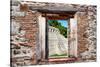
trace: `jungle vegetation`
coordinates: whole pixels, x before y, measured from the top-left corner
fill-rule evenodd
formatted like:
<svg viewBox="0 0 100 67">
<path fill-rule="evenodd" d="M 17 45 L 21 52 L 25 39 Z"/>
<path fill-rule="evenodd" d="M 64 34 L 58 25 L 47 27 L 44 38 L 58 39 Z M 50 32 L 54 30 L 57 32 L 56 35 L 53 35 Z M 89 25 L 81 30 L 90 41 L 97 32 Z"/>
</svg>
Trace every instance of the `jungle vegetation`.
<svg viewBox="0 0 100 67">
<path fill-rule="evenodd" d="M 60 23 L 56 20 L 49 20 L 48 23 L 49 25 L 59 29 L 61 35 L 62 34 L 66 39 L 67 37 L 67 27 L 62 26 L 61 23 Z M 63 22 L 62 21 L 62 23 L 63 23 Z"/>
</svg>

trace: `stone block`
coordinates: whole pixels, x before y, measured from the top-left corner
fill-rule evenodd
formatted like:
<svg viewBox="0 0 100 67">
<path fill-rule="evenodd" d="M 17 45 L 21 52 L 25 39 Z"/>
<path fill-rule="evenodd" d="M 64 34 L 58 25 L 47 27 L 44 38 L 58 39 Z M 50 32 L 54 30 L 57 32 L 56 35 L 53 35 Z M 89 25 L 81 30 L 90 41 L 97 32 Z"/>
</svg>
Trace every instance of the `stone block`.
<svg viewBox="0 0 100 67">
<path fill-rule="evenodd" d="M 28 11 L 29 9 L 28 5 L 26 4 L 21 4 L 20 7 L 20 11 Z"/>
</svg>

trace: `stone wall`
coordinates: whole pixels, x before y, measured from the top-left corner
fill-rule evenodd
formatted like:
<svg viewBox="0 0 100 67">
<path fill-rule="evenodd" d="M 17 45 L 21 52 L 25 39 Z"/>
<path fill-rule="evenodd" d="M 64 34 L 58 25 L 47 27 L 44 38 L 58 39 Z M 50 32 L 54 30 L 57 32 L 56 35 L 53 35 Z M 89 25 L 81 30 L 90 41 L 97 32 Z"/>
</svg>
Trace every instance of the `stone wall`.
<svg viewBox="0 0 100 67">
<path fill-rule="evenodd" d="M 49 52 L 49 57 L 53 57 L 51 56 L 56 54 L 58 55 L 62 55 L 65 54 L 65 57 L 68 57 L 68 38 L 66 38 L 61 34 L 60 33 L 59 29 L 52 26 L 47 27 L 49 28 L 48 34 L 48 38 Z M 66 35 L 67 35 L 67 34 L 66 33 Z M 54 56 L 54 57 L 55 57 L 56 56 Z"/>
<path fill-rule="evenodd" d="M 78 53 L 79 57 L 83 60 L 81 61 L 96 61 L 96 6 L 89 5 L 85 6 L 87 5 L 81 5 L 83 6 L 79 5 L 77 6 L 73 6 L 77 8 L 78 8 L 78 12 L 76 13 L 78 25 Z"/>
<path fill-rule="evenodd" d="M 71 36 L 67 39 L 71 40 L 67 42 L 71 42 L 67 45 L 69 45 L 68 49 L 69 47 L 69 56 L 72 57 L 78 57 L 77 51 L 78 53 L 77 49 L 79 48 L 77 48 L 78 44 L 77 39 L 77 19 L 73 18 L 70 18 L 70 20 L 69 25 L 70 23 L 69 28 L 70 26 L 69 30 L 70 28 L 69 36 Z"/>
<path fill-rule="evenodd" d="M 42 32 L 43 31 L 39 31 L 38 27 L 39 29 L 39 20 L 38 16 L 39 17 L 41 13 L 40 13 L 36 11 L 31 10 L 29 7 L 31 6 L 35 7 L 37 6 L 38 7 L 39 5 L 39 9 L 41 9 L 41 5 L 44 6 L 48 5 L 50 7 L 55 6 L 55 8 L 61 7 L 62 8 L 61 10 L 65 10 L 62 7 L 67 8 L 68 5 L 69 6 L 76 8 L 74 9 L 78 9 L 78 10 L 75 15 L 76 18 L 78 23 L 77 33 L 78 37 L 77 40 L 78 38 L 78 51 L 77 49 L 78 54 L 78 58 L 80 58 L 79 62 L 80 61 L 95 61 L 96 59 L 96 6 L 86 5 L 88 6 L 84 5 L 74 5 L 64 4 L 60 3 L 60 4 L 53 3 L 49 4 L 51 3 L 42 3 L 38 2 L 40 3 L 32 2 L 25 2 L 28 4 L 22 4 L 19 2 L 13 2 L 11 8 L 11 22 L 12 20 L 11 25 L 11 62 L 13 67 L 18 67 L 18 65 L 26 65 L 37 64 L 37 61 L 42 58 L 38 56 L 43 53 L 39 52 L 38 50 L 43 49 L 45 45 L 40 48 L 40 43 L 41 43 L 42 41 L 38 39 L 46 39 L 45 38 L 45 37 L 43 38 L 43 36 L 44 36 Z M 42 37 L 40 38 L 39 38 L 40 34 L 39 33 L 41 32 L 42 33 Z M 43 42 L 42 45 L 46 43 L 45 42 L 44 40 Z M 36 6 L 34 6 L 32 5 L 36 4 Z M 63 7 L 65 6 L 66 6 L 67 7 Z M 43 27 L 40 27 L 40 29 L 41 28 Z M 43 29 L 45 28 L 44 26 Z M 61 6 L 59 5 L 63 5 Z M 40 24 L 41 26 L 41 22 Z M 41 41 L 41 42 L 38 42 L 40 41 Z M 54 8 L 53 9 L 54 11 Z"/>
<path fill-rule="evenodd" d="M 20 7 L 20 3 L 13 2 L 11 16 L 11 22 L 12 20 L 11 25 L 11 65 L 12 67 L 16 67 L 26 65 L 36 64 L 37 60 L 36 53 L 36 48 L 38 44 L 38 37 L 39 39 L 38 34 L 38 22 L 37 18 L 38 20 L 37 15 L 38 17 L 37 12 L 29 10 L 28 9 L 27 7 L 26 9 L 26 5 L 21 5 Z M 23 10 L 20 10 L 20 8 L 23 8 Z M 17 10 L 13 8 L 15 8 L 16 6 Z M 13 5 L 16 4 L 18 5 Z"/>
</svg>

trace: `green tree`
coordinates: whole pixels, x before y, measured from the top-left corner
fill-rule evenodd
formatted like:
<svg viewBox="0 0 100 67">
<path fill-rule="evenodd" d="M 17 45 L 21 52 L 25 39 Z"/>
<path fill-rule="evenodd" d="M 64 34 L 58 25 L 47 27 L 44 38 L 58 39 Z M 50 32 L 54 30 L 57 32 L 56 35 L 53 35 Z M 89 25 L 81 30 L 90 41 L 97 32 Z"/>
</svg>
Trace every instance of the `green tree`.
<svg viewBox="0 0 100 67">
<path fill-rule="evenodd" d="M 61 23 L 60 23 L 56 20 L 49 20 L 48 23 L 49 25 L 59 29 L 61 35 L 62 34 L 66 39 L 67 37 L 67 27 L 62 26 Z"/>
</svg>

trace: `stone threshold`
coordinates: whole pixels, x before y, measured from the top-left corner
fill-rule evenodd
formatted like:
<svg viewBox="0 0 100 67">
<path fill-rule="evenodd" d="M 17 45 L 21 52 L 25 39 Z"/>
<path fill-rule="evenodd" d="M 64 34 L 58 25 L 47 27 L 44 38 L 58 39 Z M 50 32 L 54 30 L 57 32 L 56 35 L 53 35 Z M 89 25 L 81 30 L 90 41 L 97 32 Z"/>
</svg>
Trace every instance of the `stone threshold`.
<svg viewBox="0 0 100 67">
<path fill-rule="evenodd" d="M 77 58 L 49 58 L 48 62 L 63 62 L 74 61 L 72 62 L 77 61 Z"/>
</svg>

